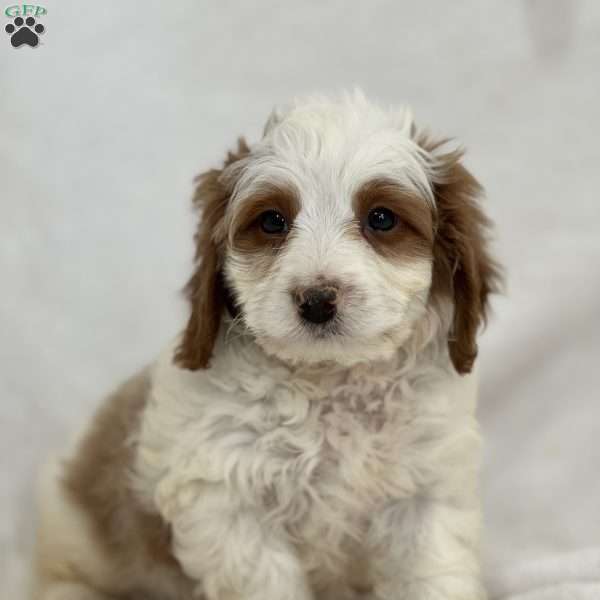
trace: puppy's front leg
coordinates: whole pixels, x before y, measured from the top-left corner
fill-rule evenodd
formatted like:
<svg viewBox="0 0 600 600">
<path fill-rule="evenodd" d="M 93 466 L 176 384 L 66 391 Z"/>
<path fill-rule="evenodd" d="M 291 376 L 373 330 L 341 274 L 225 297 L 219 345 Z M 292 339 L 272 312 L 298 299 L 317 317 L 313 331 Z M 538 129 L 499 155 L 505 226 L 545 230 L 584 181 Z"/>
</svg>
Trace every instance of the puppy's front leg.
<svg viewBox="0 0 600 600">
<path fill-rule="evenodd" d="M 172 519 L 174 553 L 186 573 L 191 577 L 198 580 L 208 600 L 312 600 L 312 595 L 295 552 L 276 525 L 263 523 L 260 508 L 246 504 L 235 494 L 230 493 L 223 484 L 190 483 L 178 493 L 178 507 Z"/>
<path fill-rule="evenodd" d="M 402 500 L 389 505 L 374 517 L 369 535 L 369 548 L 371 552 L 371 568 L 375 585 L 374 597 L 378 600 L 484 600 L 486 595 L 481 583 L 477 551 L 480 522 L 480 514 L 477 506 L 461 507 L 457 502 L 423 497 L 416 497 L 409 500 Z"/>
</svg>

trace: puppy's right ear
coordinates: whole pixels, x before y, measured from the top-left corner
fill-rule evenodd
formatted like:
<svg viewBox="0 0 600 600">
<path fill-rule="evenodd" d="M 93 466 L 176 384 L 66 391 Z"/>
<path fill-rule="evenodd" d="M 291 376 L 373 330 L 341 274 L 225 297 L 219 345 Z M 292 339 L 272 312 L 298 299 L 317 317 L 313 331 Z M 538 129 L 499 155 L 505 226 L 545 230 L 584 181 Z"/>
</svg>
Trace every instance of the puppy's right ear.
<svg viewBox="0 0 600 600">
<path fill-rule="evenodd" d="M 197 177 L 197 185 L 193 200 L 194 206 L 201 212 L 198 228 L 194 237 L 196 245 L 195 256 L 195 269 L 185 288 L 185 293 L 190 304 L 190 315 L 180 343 L 175 352 L 174 362 L 182 368 L 196 370 L 208 367 L 221 322 L 222 313 L 225 308 L 227 293 L 224 286 L 222 270 L 224 256 L 224 219 L 231 192 L 231 186 L 222 181 L 223 170 L 249 154 L 250 150 L 244 139 L 240 137 L 236 152 L 229 152 L 222 169 L 213 169 Z"/>
</svg>

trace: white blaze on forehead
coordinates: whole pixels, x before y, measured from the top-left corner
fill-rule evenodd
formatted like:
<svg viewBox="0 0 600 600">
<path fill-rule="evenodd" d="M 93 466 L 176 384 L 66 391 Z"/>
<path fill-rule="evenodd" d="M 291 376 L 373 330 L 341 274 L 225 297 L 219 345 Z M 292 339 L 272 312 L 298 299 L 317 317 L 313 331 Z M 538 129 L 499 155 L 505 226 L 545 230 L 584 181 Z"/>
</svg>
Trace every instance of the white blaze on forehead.
<svg viewBox="0 0 600 600">
<path fill-rule="evenodd" d="M 412 116 L 409 110 L 385 110 L 367 101 L 361 93 L 356 92 L 337 99 L 314 97 L 296 101 L 290 108 L 272 114 L 267 124 L 263 139 L 253 146 L 250 156 L 235 167 L 236 183 L 232 200 L 233 208 L 245 198 L 260 190 L 261 186 L 279 184 L 294 188 L 298 193 L 303 210 L 325 205 L 328 210 L 351 215 L 351 199 L 362 184 L 377 178 L 385 178 L 414 191 L 426 200 L 433 203 L 431 184 L 431 164 L 427 155 L 411 137 Z"/>
</svg>

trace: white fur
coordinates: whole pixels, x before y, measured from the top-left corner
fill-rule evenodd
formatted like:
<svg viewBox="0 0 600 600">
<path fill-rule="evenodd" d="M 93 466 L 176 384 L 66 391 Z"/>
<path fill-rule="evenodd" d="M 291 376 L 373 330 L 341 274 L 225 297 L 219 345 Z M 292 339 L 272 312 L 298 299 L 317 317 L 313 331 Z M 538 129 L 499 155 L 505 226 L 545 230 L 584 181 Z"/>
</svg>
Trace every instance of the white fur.
<svg viewBox="0 0 600 600">
<path fill-rule="evenodd" d="M 367 562 L 372 600 L 481 600 L 485 595 L 480 583 L 478 559 L 479 506 L 476 479 L 481 444 L 474 415 L 476 395 L 475 376 L 458 376 L 450 364 L 446 346 L 452 307 L 427 304 L 432 268 L 430 260 L 387 261 L 350 233 L 352 195 L 368 178 L 383 176 L 418 192 L 425 203 L 432 203 L 436 163 L 410 139 L 412 119 L 408 111 L 387 111 L 370 104 L 358 92 L 336 101 L 312 97 L 271 115 L 263 140 L 253 147 L 250 157 L 234 164 L 223 176 L 238 181 L 224 226 L 226 230 L 247 197 L 265 182 L 293 184 L 302 202 L 292 236 L 265 278 L 253 271 L 253 258 L 236 251 L 229 240 L 225 261 L 226 276 L 243 310 L 243 323 L 224 317 L 209 369 L 191 372 L 173 364 L 174 342 L 154 364 L 149 402 L 143 412 L 132 484 L 140 500 L 172 525 L 174 555 L 208 600 L 337 600 L 354 597 L 353 585 L 365 585 L 365 575 L 354 563 Z M 335 279 L 352 290 L 339 308 L 342 326 L 339 335 L 321 340 L 303 328 L 290 298 L 290 288 L 309 284 L 320 276 Z"/>
<path fill-rule="evenodd" d="M 230 238 L 225 273 L 244 308 L 244 322 L 265 350 L 282 358 L 304 362 L 330 360 L 345 364 L 391 356 L 410 336 L 414 324 L 423 313 L 431 278 L 431 260 L 413 258 L 402 265 L 394 265 L 374 252 L 367 242 L 349 234 L 354 218 L 352 198 L 364 183 L 377 178 L 385 178 L 415 192 L 426 202 L 433 203 L 431 182 L 435 174 L 435 161 L 422 150 L 411 137 L 412 118 L 408 110 L 386 111 L 368 102 L 359 91 L 336 100 L 318 97 L 298 101 L 284 113 L 277 113 L 270 119 L 263 139 L 253 146 L 250 157 L 233 164 L 222 177 L 237 179 L 225 224 L 227 228 L 247 198 L 266 185 L 283 185 L 295 189 L 301 200 L 301 209 L 294 222 L 294 230 L 267 278 L 253 270 L 253 257 L 234 248 Z M 341 334 L 325 339 L 317 338 L 301 324 L 290 291 L 296 287 L 310 285 L 319 277 L 338 281 L 347 292 L 339 309 Z"/>
<path fill-rule="evenodd" d="M 302 202 L 292 235 L 266 276 L 253 270 L 253 257 L 236 250 L 230 238 L 225 263 L 226 275 L 243 310 L 243 326 L 225 319 L 209 371 L 187 372 L 174 366 L 170 347 L 155 366 L 151 399 L 141 427 L 136 483 L 141 498 L 173 524 L 176 555 L 187 574 L 201 582 L 209 599 L 308 600 L 315 590 L 332 590 L 333 597 L 342 598 L 349 565 L 362 553 L 369 558 L 375 598 L 383 600 L 482 599 L 477 554 L 479 511 L 476 482 L 480 440 L 473 415 L 476 393 L 472 375 L 461 378 L 450 367 L 446 347 L 451 307 L 426 307 L 431 279 L 431 260 L 388 261 L 347 231 L 353 219 L 351 199 L 362 183 L 382 176 L 418 193 L 425 202 L 433 202 L 434 163 L 410 137 L 412 121 L 409 111 L 386 111 L 370 104 L 359 92 L 339 99 L 308 98 L 272 115 L 262 139 L 247 158 L 234 164 L 222 177 L 237 180 L 224 227 L 229 227 L 246 198 L 266 183 L 293 186 Z M 338 308 L 342 328 L 336 336 L 320 339 L 303 327 L 289 293 L 295 286 L 312 284 L 317 278 L 334 279 L 352 290 Z"/>
<path fill-rule="evenodd" d="M 154 367 L 152 398 L 143 421 L 137 467 L 137 489 L 147 505 L 157 508 L 174 527 L 176 554 L 187 574 L 203 582 L 209 598 L 312 598 L 308 584 L 325 588 L 337 579 L 358 549 L 371 557 L 378 599 L 482 598 L 477 557 L 479 510 L 475 481 L 479 458 L 479 435 L 473 415 L 476 392 L 473 375 L 462 377 L 432 365 L 427 351 L 422 362 L 402 352 L 393 361 L 345 367 L 292 367 L 259 351 L 252 339 L 243 335 L 227 340 L 224 333 L 218 343 L 212 369 L 189 373 L 174 366 L 170 347 Z"/>
</svg>

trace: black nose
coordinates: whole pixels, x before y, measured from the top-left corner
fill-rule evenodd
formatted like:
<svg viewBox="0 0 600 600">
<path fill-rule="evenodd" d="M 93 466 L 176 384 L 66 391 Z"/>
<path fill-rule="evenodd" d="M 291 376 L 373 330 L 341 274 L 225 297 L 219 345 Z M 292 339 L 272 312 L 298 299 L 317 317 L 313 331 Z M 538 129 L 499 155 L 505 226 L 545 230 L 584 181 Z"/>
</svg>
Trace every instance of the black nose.
<svg viewBox="0 0 600 600">
<path fill-rule="evenodd" d="M 330 286 L 314 287 L 297 292 L 296 299 L 301 317 L 305 320 L 317 324 L 322 324 L 332 320 L 335 316 L 337 311 L 336 307 L 337 293 L 336 289 Z"/>
</svg>

